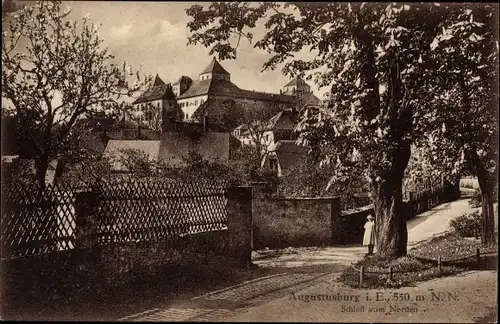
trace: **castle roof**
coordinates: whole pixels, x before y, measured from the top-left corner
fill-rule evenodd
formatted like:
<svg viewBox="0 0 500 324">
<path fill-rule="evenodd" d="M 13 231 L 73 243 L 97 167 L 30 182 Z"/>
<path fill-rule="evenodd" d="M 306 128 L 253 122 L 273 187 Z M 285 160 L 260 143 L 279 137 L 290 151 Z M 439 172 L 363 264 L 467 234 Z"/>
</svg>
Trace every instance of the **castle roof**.
<svg viewBox="0 0 500 324">
<path fill-rule="evenodd" d="M 229 80 L 213 79 L 208 79 L 204 80 L 200 80 L 194 81 L 191 87 L 184 93 L 177 98 L 180 99 L 184 99 L 204 95 L 221 95 L 229 98 L 244 99 L 275 102 L 288 103 L 292 104 L 296 102 L 296 98 L 294 96 L 281 94 L 268 93 L 241 89 L 230 81 Z"/>
<path fill-rule="evenodd" d="M 160 78 L 158 74 L 156 74 L 154 81 L 153 86 L 157 86 L 165 84 L 161 78 Z"/>
<path fill-rule="evenodd" d="M 166 84 L 162 84 L 154 85 L 154 86 L 147 90 L 136 99 L 133 103 L 134 104 L 142 103 L 161 99 L 168 100 L 175 100 L 175 95 L 172 90 L 171 84 Z M 157 80 L 163 82 L 158 76 L 158 80 L 155 79 L 155 84 Z"/>
<path fill-rule="evenodd" d="M 284 87 L 291 86 L 304 86 L 302 85 L 310 86 L 300 77 L 295 77 L 287 83 Z"/>
<path fill-rule="evenodd" d="M 294 129 L 297 122 L 298 114 L 298 112 L 290 109 L 286 109 L 281 111 L 270 119 L 268 122 L 268 129 L 271 130 L 284 129 L 288 130 L 292 130 Z"/>
<path fill-rule="evenodd" d="M 183 82 L 192 82 L 192 79 L 190 77 L 186 76 L 184 76 L 184 75 L 180 77 L 174 84 L 175 85 L 179 84 Z"/>
<path fill-rule="evenodd" d="M 296 144 L 296 140 L 281 140 L 276 143 L 275 150 L 282 172 L 290 168 L 304 160 L 307 157 L 308 149 L 307 147 Z"/>
<path fill-rule="evenodd" d="M 225 74 L 229 75 L 229 74 L 220 64 L 214 57 L 211 62 L 209 64 L 200 74 L 211 73 Z"/>
</svg>

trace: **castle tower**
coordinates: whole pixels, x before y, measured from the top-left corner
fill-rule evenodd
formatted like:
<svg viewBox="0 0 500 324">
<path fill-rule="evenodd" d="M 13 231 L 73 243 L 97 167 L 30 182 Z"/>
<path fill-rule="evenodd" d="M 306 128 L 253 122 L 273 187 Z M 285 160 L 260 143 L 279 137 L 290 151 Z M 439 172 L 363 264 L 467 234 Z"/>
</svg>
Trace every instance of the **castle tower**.
<svg viewBox="0 0 500 324">
<path fill-rule="evenodd" d="M 230 76 L 229 72 L 226 71 L 214 57 L 211 62 L 209 64 L 199 75 L 199 81 L 201 81 L 211 79 L 225 80 L 230 81 Z"/>
<path fill-rule="evenodd" d="M 310 86 L 301 78 L 299 77 L 295 77 L 283 87 L 283 94 L 289 95 L 293 95 L 307 93 L 311 92 Z"/>
<path fill-rule="evenodd" d="M 186 76 L 181 76 L 178 81 L 173 84 L 172 87 L 174 93 L 176 97 L 180 96 L 181 95 L 192 85 L 193 81 L 190 77 Z"/>
</svg>

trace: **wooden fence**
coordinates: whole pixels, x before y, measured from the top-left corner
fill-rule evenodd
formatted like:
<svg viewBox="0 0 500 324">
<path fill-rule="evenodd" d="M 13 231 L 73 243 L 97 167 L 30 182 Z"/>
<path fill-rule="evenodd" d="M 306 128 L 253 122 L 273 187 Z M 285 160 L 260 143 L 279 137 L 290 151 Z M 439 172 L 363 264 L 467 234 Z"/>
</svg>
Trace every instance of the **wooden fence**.
<svg viewBox="0 0 500 324">
<path fill-rule="evenodd" d="M 15 258 L 64 250 L 74 249 L 91 230 L 94 239 L 101 245 L 114 243 L 137 242 L 155 240 L 170 235 L 184 235 L 226 229 L 227 214 L 226 209 L 227 200 L 225 193 L 227 189 L 225 183 L 210 182 L 175 182 L 169 181 L 137 182 L 104 183 L 92 188 L 86 188 L 59 185 L 42 188 L 35 186 L 12 186 L 4 190 L 4 205 L 2 209 L 2 226 L 1 231 L 2 259 Z M 89 214 L 95 215 L 91 220 Z"/>
<path fill-rule="evenodd" d="M 358 270 L 352 263 L 351 266 L 352 268 L 359 273 L 359 285 L 360 289 L 363 286 L 365 274 L 384 275 L 389 275 L 390 280 L 394 280 L 393 279 L 394 274 L 399 273 L 421 272 L 433 268 L 437 268 L 439 274 L 443 273 L 442 272 L 442 266 L 446 264 L 451 264 L 455 263 L 469 260 L 474 259 L 475 264 L 480 264 L 482 255 L 486 255 L 497 254 L 499 251 L 487 251 L 481 252 L 479 248 L 476 248 L 476 253 L 464 257 L 446 260 L 442 260 L 442 257 L 440 256 L 435 260 L 426 258 L 416 257 L 416 259 L 431 263 L 432 264 L 424 268 L 413 270 L 394 270 L 390 266 L 388 271 L 367 271 L 362 264 Z"/>
</svg>

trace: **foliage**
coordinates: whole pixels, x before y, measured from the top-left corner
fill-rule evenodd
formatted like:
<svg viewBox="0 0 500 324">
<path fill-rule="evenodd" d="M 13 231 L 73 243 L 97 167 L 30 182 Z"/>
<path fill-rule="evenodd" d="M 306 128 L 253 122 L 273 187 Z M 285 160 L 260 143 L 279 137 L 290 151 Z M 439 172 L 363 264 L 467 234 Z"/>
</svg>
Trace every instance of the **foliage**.
<svg viewBox="0 0 500 324">
<path fill-rule="evenodd" d="M 457 234 L 463 237 L 474 237 L 479 238 L 481 235 L 482 221 L 482 217 L 481 212 L 477 211 L 469 214 L 465 214 L 450 221 L 450 225 L 454 230 Z"/>
<path fill-rule="evenodd" d="M 7 17 L 3 17 L 4 31 L 2 45 L 2 96 L 9 100 L 14 107 L 13 112 L 18 118 L 19 134 L 30 144 L 30 148 L 36 155 L 37 178 L 41 183 L 44 179 L 48 161 L 65 154 L 72 155 L 71 151 L 88 128 L 80 120 L 84 117 L 89 117 L 99 111 L 118 111 L 125 106 L 120 100 L 133 95 L 142 88 L 143 80 L 136 74 L 136 81 L 134 85 L 128 80 L 135 75 L 131 68 L 125 63 L 121 66 L 113 63 L 114 57 L 104 48 L 98 34 L 98 29 L 89 18 L 84 17 L 80 25 L 75 21 L 66 20 L 69 10 L 63 12 L 60 1 L 40 1 L 35 4 L 29 5 Z M 80 127 L 74 127 L 80 122 Z"/>
<path fill-rule="evenodd" d="M 277 181 L 277 174 L 261 167 L 262 157 L 263 159 L 262 152 L 258 146 L 250 145 L 244 145 L 236 149 L 230 162 L 230 167 L 236 178 L 244 184 L 249 184 L 252 182 L 266 181 L 267 182 L 273 182 Z"/>
<path fill-rule="evenodd" d="M 9 186 L 10 181 L 14 181 L 18 184 L 27 185 L 32 185 L 36 183 L 36 179 L 34 170 L 34 166 L 30 162 L 30 160 L 21 159 L 16 162 L 7 164 L 4 162 L 2 162 L 2 171 L 5 172 L 3 175 L 4 186 Z"/>
<path fill-rule="evenodd" d="M 490 5 L 467 5 L 452 9 L 447 17 L 440 23 L 441 31 L 431 43 L 432 56 L 436 63 L 429 86 L 436 94 L 431 97 L 431 105 L 440 109 L 421 116 L 425 126 L 430 128 L 429 136 L 423 140 L 431 158 L 444 168 L 457 174 L 463 172 L 477 177 L 483 198 L 483 215 L 482 240 L 485 245 L 494 239 L 494 228 L 492 197 L 497 186 L 498 170 L 498 86 L 498 35 L 498 6 Z M 448 112 L 443 114 L 439 110 Z"/>
<path fill-rule="evenodd" d="M 284 74 L 314 77 L 318 86 L 331 86 L 328 106 L 317 109 L 306 109 L 296 129 L 300 132 L 300 141 L 305 144 L 313 142 L 324 163 L 333 164 L 333 178 L 339 173 L 362 172 L 371 185 L 379 226 L 379 253 L 401 255 L 406 253 L 406 239 L 405 223 L 401 221 L 401 208 L 391 208 L 401 206 L 400 192 L 405 170 L 409 161 L 412 143 L 425 142 L 429 135 L 441 131 L 443 120 L 449 134 L 462 134 L 463 128 L 451 132 L 448 125 L 465 118 L 464 114 L 452 114 L 434 99 L 447 93 L 440 88 L 461 89 L 453 77 L 448 80 L 448 75 L 470 76 L 469 70 L 476 68 L 477 72 L 494 71 L 492 42 L 483 43 L 485 48 L 479 46 L 482 40 L 491 40 L 491 22 L 485 30 L 475 31 L 482 25 L 470 17 L 492 22 L 497 7 L 487 6 L 443 4 L 355 3 L 281 3 L 269 2 L 257 4 L 244 2 L 230 3 L 217 2 L 206 6 L 194 5 L 186 11 L 193 19 L 188 23 L 191 33 L 188 43 L 211 47 L 210 53 L 218 53 L 220 59 L 234 58 L 241 38 L 253 40 L 253 34 L 249 32 L 260 19 L 265 20 L 266 33 L 253 46 L 265 50 L 272 55 L 263 65 L 264 69 L 273 69 L 282 64 Z M 462 104 L 463 110 L 468 111 L 466 120 L 485 120 L 488 124 L 495 121 L 494 115 L 477 113 L 471 106 Z M 469 88 L 475 94 L 469 99 L 477 101 L 493 78 L 491 73 L 480 81 L 474 75 L 470 83 L 483 83 L 483 92 L 478 88 Z M 438 158 L 441 164 L 454 166 L 458 156 L 454 150 L 443 149 L 444 157 Z M 463 53 L 462 49 L 471 54 L 467 59 L 471 64 L 462 64 L 464 56 L 439 52 L 435 49 L 452 49 L 458 54 Z M 487 136 L 491 127 L 480 130 L 472 127 L 470 134 L 476 133 L 490 143 L 493 136 Z M 312 52 L 311 59 L 305 60 L 297 58 L 302 51 Z M 482 149 L 486 157 L 495 156 Z M 467 149 L 469 144 L 463 146 L 470 153 L 475 151 Z M 447 100 L 453 104 L 457 100 Z M 479 54 L 486 48 L 484 55 Z"/>
<path fill-rule="evenodd" d="M 62 183 L 75 184 L 90 184 L 102 181 L 111 181 L 113 176 L 111 172 L 112 168 L 112 162 L 110 159 L 93 155 L 87 155 L 85 158 L 77 162 L 69 163 L 65 166 L 65 171 L 58 181 Z"/>
<path fill-rule="evenodd" d="M 226 165 L 220 162 L 216 161 L 209 161 L 203 158 L 202 155 L 197 152 L 191 151 L 183 159 L 186 164 L 184 168 L 177 170 L 179 178 L 186 179 L 194 180 L 202 178 L 203 179 L 207 179 L 224 180 L 232 182 L 234 181 L 235 176 L 231 169 Z"/>
<path fill-rule="evenodd" d="M 212 46 L 211 53 L 218 53 L 220 59 L 235 58 L 240 38 L 253 39 L 253 35 L 247 31 L 253 28 L 260 19 L 266 19 L 266 34 L 253 46 L 268 51 L 272 56 L 263 65 L 264 69 L 273 69 L 284 63 L 283 73 L 290 75 L 307 76 L 306 80 L 314 77 L 318 86 L 331 86 L 328 106 L 304 110 L 296 129 L 300 132 L 299 142 L 313 148 L 310 152 L 324 164 L 332 164 L 332 181 L 350 174 L 362 174 L 370 183 L 375 203 L 375 211 L 380 224 L 387 223 L 379 227 L 379 254 L 406 254 L 405 229 L 404 223 L 392 220 L 401 218 L 400 210 L 389 207 L 394 203 L 401 205 L 400 192 L 404 173 L 410 156 L 410 144 L 414 139 L 413 128 L 415 112 L 425 106 L 425 100 L 418 100 L 426 96 L 426 73 L 434 64 L 430 57 L 430 45 L 438 30 L 439 23 L 447 13 L 447 8 L 438 9 L 439 4 L 428 5 L 387 3 L 292 3 L 281 4 L 272 2 L 257 4 L 239 3 L 213 3 L 209 6 L 193 5 L 186 13 L 194 19 L 187 24 L 193 34 L 188 38 L 191 44 L 201 43 L 205 47 Z M 295 59 L 295 54 L 306 51 L 313 53 L 310 60 Z"/>
<path fill-rule="evenodd" d="M 453 181 L 456 177 L 452 173 L 442 169 L 437 163 L 431 160 L 421 147 L 413 147 L 411 158 L 405 171 L 405 175 L 403 183 L 403 192 L 408 193 L 412 193 L 425 191 L 440 187 L 444 180 Z"/>
<path fill-rule="evenodd" d="M 461 178 L 460 181 L 460 187 L 471 189 L 479 189 L 479 187 L 477 179 L 471 178 L 465 177 L 467 178 Z"/>
<path fill-rule="evenodd" d="M 288 197 L 316 197 L 332 195 L 333 188 L 329 188 L 329 190 L 325 190 L 327 182 L 329 181 L 329 174 L 318 169 L 313 165 L 312 165 L 306 161 L 295 165 L 285 170 L 282 175 L 279 182 L 279 194 Z"/>
</svg>

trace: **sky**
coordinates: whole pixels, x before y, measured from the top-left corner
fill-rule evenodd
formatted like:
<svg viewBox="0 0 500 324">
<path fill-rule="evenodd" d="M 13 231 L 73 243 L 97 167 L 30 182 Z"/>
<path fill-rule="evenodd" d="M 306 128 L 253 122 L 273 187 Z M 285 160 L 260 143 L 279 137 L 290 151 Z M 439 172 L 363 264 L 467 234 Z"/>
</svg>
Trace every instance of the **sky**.
<svg viewBox="0 0 500 324">
<path fill-rule="evenodd" d="M 212 58 L 208 55 L 209 49 L 199 45 L 187 45 L 190 33 L 186 25 L 189 20 L 185 10 L 196 2 L 153 2 L 143 1 L 139 2 L 119 1 L 64 1 L 73 9 L 68 19 L 77 20 L 88 14 L 95 23 L 102 24 L 99 34 L 111 53 L 120 61 L 126 61 L 136 69 L 140 69 L 142 73 L 153 75 L 158 74 L 166 82 L 175 82 L 180 76 L 185 75 L 194 79 L 198 78 L 198 74 L 208 65 Z M 237 59 L 221 61 L 222 66 L 231 74 L 231 80 L 242 89 L 277 93 L 288 82 L 289 78 L 281 74 L 281 67 L 273 71 L 261 72 L 263 64 L 270 56 L 266 51 L 254 48 L 248 41 L 241 41 L 237 55 Z M 320 98 L 327 89 L 323 88 L 319 91 L 312 80 L 308 82 L 315 94 Z M 263 23 L 254 30 L 255 39 L 264 34 L 265 30 Z"/>
</svg>

